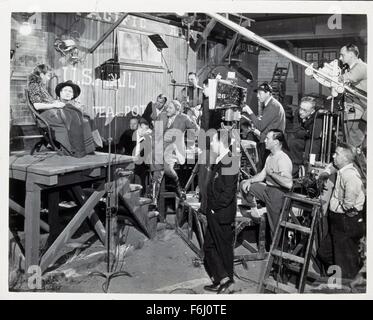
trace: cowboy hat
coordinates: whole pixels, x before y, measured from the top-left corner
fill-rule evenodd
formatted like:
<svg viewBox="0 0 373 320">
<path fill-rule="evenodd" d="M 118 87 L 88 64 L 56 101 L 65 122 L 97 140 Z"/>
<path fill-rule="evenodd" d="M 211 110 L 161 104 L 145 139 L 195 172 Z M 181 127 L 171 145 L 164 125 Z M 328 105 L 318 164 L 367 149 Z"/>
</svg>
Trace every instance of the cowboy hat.
<svg viewBox="0 0 373 320">
<path fill-rule="evenodd" d="M 73 99 L 77 98 L 80 95 L 81 91 L 80 87 L 76 84 L 74 83 L 70 80 L 63 82 L 56 85 L 55 92 L 58 97 L 60 97 L 60 93 L 63 88 L 67 86 L 71 87 L 73 90 L 73 95 L 74 93 Z"/>
</svg>

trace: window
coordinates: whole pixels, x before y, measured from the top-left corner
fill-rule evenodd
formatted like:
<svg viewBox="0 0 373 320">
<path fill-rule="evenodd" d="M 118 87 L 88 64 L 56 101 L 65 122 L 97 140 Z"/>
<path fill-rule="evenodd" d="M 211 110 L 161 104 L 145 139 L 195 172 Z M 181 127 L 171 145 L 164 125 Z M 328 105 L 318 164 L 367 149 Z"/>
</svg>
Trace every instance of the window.
<svg viewBox="0 0 373 320">
<path fill-rule="evenodd" d="M 162 65 L 161 54 L 154 45 L 148 37 L 148 35 L 140 32 L 125 30 L 118 30 L 118 49 L 119 59 L 124 68 L 127 66 L 131 67 L 135 67 L 135 69 L 153 69 L 153 71 L 157 71 L 162 72 Z"/>
</svg>

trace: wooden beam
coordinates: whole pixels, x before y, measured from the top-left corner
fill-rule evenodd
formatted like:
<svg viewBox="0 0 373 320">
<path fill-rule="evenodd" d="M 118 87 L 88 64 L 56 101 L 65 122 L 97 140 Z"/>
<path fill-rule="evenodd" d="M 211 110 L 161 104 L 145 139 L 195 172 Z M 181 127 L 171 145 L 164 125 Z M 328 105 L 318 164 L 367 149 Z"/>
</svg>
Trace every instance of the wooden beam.
<svg viewBox="0 0 373 320">
<path fill-rule="evenodd" d="M 25 209 L 21 206 L 11 199 L 9 199 L 9 207 L 16 212 L 24 217 L 25 217 Z M 44 230 L 45 232 L 49 232 L 49 225 L 43 221 L 41 219 L 40 221 L 40 228 Z"/>
<path fill-rule="evenodd" d="M 71 238 L 86 218 L 91 216 L 94 212 L 94 208 L 107 191 L 102 190 L 100 191 L 94 191 L 92 195 L 91 195 L 73 218 L 61 233 L 43 256 L 41 260 L 40 266 L 42 273 L 57 259 L 57 255 L 60 250 Z"/>
<path fill-rule="evenodd" d="M 96 213 L 92 213 L 91 217 L 89 219 L 90 223 L 94 228 L 98 236 L 103 244 L 105 244 L 106 233 L 105 228 L 101 222 L 97 214 Z M 83 206 L 85 202 L 83 190 L 81 186 L 73 186 L 72 188 L 72 192 L 74 196 L 78 202 L 79 206 Z"/>
<path fill-rule="evenodd" d="M 215 19 L 211 19 L 202 33 L 196 44 L 194 51 L 197 52 L 201 46 L 207 39 L 207 38 L 215 26 L 217 22 Z"/>
<path fill-rule="evenodd" d="M 236 43 L 241 40 L 241 35 L 237 33 L 236 33 L 230 42 L 229 42 L 224 50 L 219 63 L 224 63 L 224 59 L 228 56 L 231 51 Z"/>
<path fill-rule="evenodd" d="M 122 22 L 128 15 L 128 13 L 125 13 L 111 26 L 89 50 L 88 52 L 91 53 L 93 53 L 101 43 L 103 43 L 106 39 Z"/>
</svg>

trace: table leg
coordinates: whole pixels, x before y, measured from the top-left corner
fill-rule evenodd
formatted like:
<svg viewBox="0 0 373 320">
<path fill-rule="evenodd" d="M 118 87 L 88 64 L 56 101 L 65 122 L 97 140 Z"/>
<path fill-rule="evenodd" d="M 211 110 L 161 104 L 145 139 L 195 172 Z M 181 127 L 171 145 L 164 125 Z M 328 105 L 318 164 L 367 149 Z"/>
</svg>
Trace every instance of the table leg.
<svg viewBox="0 0 373 320">
<path fill-rule="evenodd" d="M 60 232 L 61 227 L 59 213 L 59 191 L 55 191 L 48 192 L 48 221 L 50 229 L 49 235 L 48 237 L 47 246 L 51 245 L 57 237 Z"/>
<path fill-rule="evenodd" d="M 41 202 L 40 198 L 41 192 L 41 188 L 36 184 L 32 182 L 26 182 L 26 189 L 25 212 L 25 221 L 24 225 L 25 239 L 25 263 L 26 273 L 30 266 L 39 265 L 39 261 L 40 221 L 40 210 Z"/>
</svg>

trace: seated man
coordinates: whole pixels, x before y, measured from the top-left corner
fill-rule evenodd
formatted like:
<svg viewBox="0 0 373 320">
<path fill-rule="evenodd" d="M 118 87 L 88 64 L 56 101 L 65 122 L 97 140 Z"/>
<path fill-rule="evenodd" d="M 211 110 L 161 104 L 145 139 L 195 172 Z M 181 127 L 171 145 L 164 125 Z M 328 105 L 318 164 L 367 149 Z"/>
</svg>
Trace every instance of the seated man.
<svg viewBox="0 0 373 320">
<path fill-rule="evenodd" d="M 340 143 L 333 156 L 334 160 L 334 165 L 338 168 L 335 186 L 330 200 L 328 217 L 329 219 L 329 233 L 321 243 L 318 253 L 318 257 L 327 267 L 331 265 L 336 265 L 340 267 L 342 272 L 342 278 L 352 280 L 357 274 L 362 266 L 359 254 L 359 240 L 364 236 L 365 230 L 365 225 L 363 217 L 363 211 L 365 200 L 365 194 L 363 184 L 359 172 L 353 165 L 356 152 L 354 147 L 345 143 Z M 319 178 L 321 178 L 326 173 L 322 173 Z"/>
<path fill-rule="evenodd" d="M 138 128 L 139 121 L 137 117 L 132 117 L 130 120 L 129 129 L 125 130 L 121 136 L 119 140 L 118 147 L 118 151 L 122 154 L 128 155 L 131 156 L 133 155 L 133 151 L 136 145 L 136 139 L 134 139 L 134 134 Z"/>
<path fill-rule="evenodd" d="M 142 117 L 144 119 L 149 123 L 149 126 L 152 130 L 154 126 L 154 121 L 156 121 L 159 115 L 165 108 L 167 100 L 167 97 L 163 94 L 159 94 L 157 97 L 155 102 L 151 101 L 152 102 L 149 102 L 144 111 Z"/>
<path fill-rule="evenodd" d="M 243 197 L 251 208 L 251 215 L 255 218 L 259 218 L 260 214 L 257 209 L 256 198 L 264 202 L 266 206 L 269 224 L 270 224 L 271 232 L 273 234 L 277 225 L 283 202 L 285 193 L 291 189 L 293 184 L 292 177 L 292 163 L 290 159 L 282 149 L 284 144 L 286 144 L 283 132 L 277 129 L 272 129 L 267 133 L 265 141 L 266 149 L 270 151 L 270 154 L 267 158 L 263 170 L 252 178 L 242 181 L 240 186 Z"/>
<path fill-rule="evenodd" d="M 174 181 L 176 188 L 176 193 L 178 197 L 182 197 L 182 190 L 180 185 L 178 176 L 174 168 L 176 163 L 184 164 L 186 155 L 184 138 L 186 130 L 193 130 L 193 142 L 199 128 L 199 126 L 190 117 L 185 114 L 181 113 L 181 105 L 178 100 L 173 100 L 166 106 L 167 118 L 166 128 L 164 134 L 164 173 Z"/>
<path fill-rule="evenodd" d="M 287 133 L 287 139 L 290 153 L 293 163 L 293 175 L 297 174 L 301 165 L 303 165 L 309 161 L 310 154 L 314 154 L 316 162 L 320 160 L 322 131 L 322 117 L 317 117 L 316 103 L 316 99 L 310 96 L 306 96 L 301 99 L 300 105 L 293 119 L 292 128 Z M 312 150 L 310 149 L 312 144 Z"/>
</svg>

